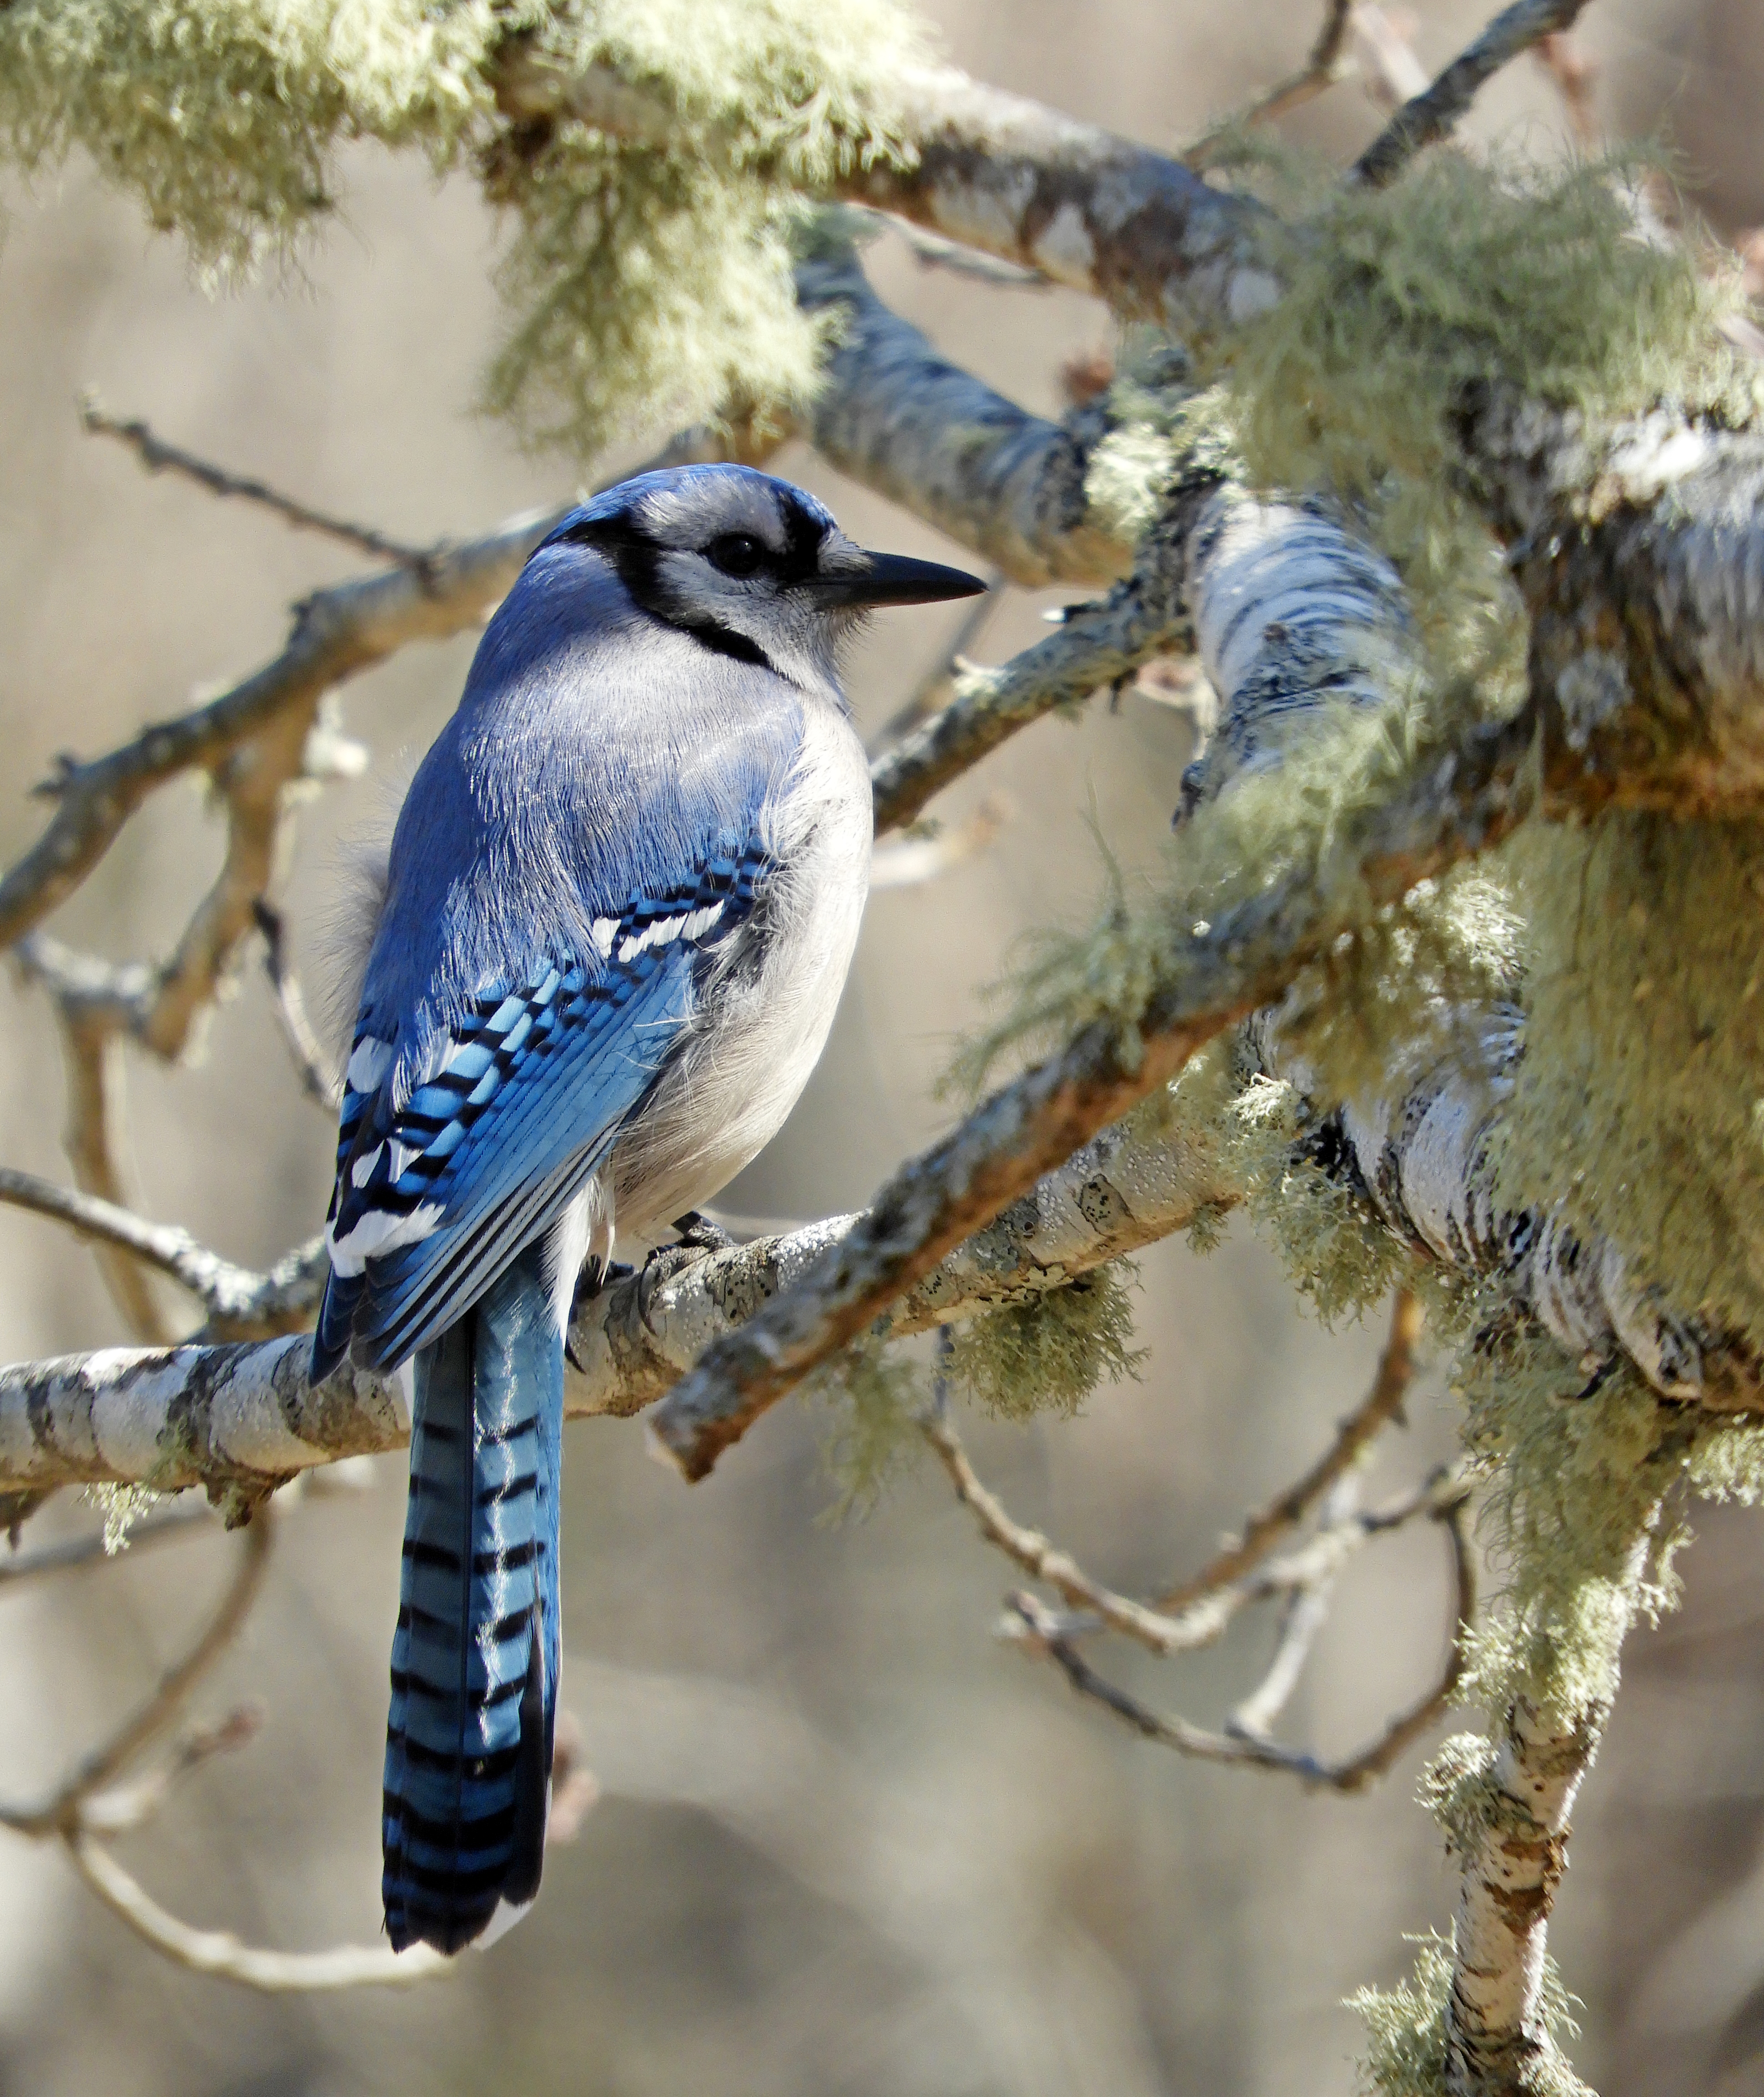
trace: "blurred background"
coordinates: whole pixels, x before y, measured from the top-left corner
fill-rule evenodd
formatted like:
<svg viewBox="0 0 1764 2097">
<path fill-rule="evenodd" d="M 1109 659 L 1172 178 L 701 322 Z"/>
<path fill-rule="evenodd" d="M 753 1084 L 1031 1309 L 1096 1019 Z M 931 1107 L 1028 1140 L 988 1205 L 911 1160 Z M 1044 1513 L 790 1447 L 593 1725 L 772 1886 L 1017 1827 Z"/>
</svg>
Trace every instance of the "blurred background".
<svg viewBox="0 0 1764 2097">
<path fill-rule="evenodd" d="M 291 2097 L 502 2089 L 625 2097 L 1149 2097 L 1350 2090 L 1359 2034 L 1343 1995 L 1407 1972 L 1407 1933 L 1447 1923 L 1453 1884 L 1413 1788 L 1421 1749 L 1364 1797 L 1307 1797 L 1284 1779 L 1188 1764 L 1127 1733 L 994 1635 L 1010 1573 L 933 1475 L 908 1474 L 865 1521 L 829 1524 L 825 1421 L 794 1404 L 773 1415 L 695 1491 L 645 1457 L 637 1422 L 580 1422 L 567 1436 L 565 1692 L 602 1793 L 519 1931 L 421 1989 L 269 2000 L 174 1969 L 87 1898 L 57 1852 L 0 1834 L 0 2097 Z M 487 280 L 498 230 L 471 187 L 365 151 L 347 165 L 347 212 L 300 277 L 215 300 L 84 164 L 32 195 L 11 183 L 0 276 L 0 848 L 10 860 L 43 821 L 28 791 L 64 747 L 91 755 L 277 652 L 293 598 L 357 565 L 332 546 L 138 467 L 77 428 L 81 386 L 174 441 L 410 541 L 468 533 L 571 489 L 571 464 L 525 457 L 470 407 L 497 319 Z M 1586 2007 L 1577 2063 L 1606 2095 L 1764 2089 L 1764 1530 L 1744 1511 L 1705 1512 L 1680 1615 L 1635 1642 L 1610 1741 L 1584 1794 L 1552 1945 Z M 950 1114 L 933 1084 L 1022 930 L 1087 916 L 1100 882 L 1092 820 L 1130 867 L 1158 850 L 1189 747 L 1182 716 L 1137 694 L 1029 731 L 944 799 L 946 819 L 1002 794 L 1013 812 L 993 845 L 931 885 L 878 895 L 829 1055 L 789 1127 L 724 1199 L 729 1211 L 794 1219 L 856 1206 Z M 377 1937 L 379 1777 L 403 1498 L 403 1458 L 288 1509 L 265 1597 L 198 1712 L 261 1696 L 268 1718 L 253 1746 L 208 1765 L 121 1854 L 179 1915 L 285 1950 Z M 1183 1570 L 1314 1456 L 1366 1383 L 1382 1335 L 1307 1323 L 1270 1257 L 1240 1228 L 1207 1259 L 1173 1243 L 1141 1260 L 1142 1380 L 1100 1393 L 1077 1421 L 970 1425 L 975 1461 L 1012 1506 L 1116 1586 L 1146 1589 Z M 1300 61 L 1317 24 L 1294 0 L 1243 0 L 1228 11 L 1127 0 L 942 0 L 930 11 L 951 57 L 978 74 L 1167 147 Z M 331 1129 L 298 1088 L 258 976 L 248 974 L 193 1069 L 129 1068 L 134 1167 L 144 1210 L 256 1266 L 317 1228 L 329 1188 Z M 203 1617 L 237 1547 L 218 1531 L 0 1596 L 0 1787 L 29 1797 L 152 1683 Z M 1600 0 L 1580 35 L 1603 125 L 1670 140 L 1698 204 L 1729 238 L 1764 221 L 1764 41 L 1755 0 Z M 1356 1562 L 1285 1730 L 1337 1752 L 1375 1732 L 1436 1668 L 1447 1613 L 1439 1539 L 1407 1532 Z M 1058 413 L 1061 363 L 1107 345 L 1106 316 L 1072 294 L 998 290 L 926 269 L 891 235 L 870 252 L 878 288 L 956 358 L 1039 411 Z M 456 700 L 471 639 L 407 650 L 344 694 L 374 770 L 305 811 L 286 899 L 309 987 L 339 849 Z M 164 951 L 219 860 L 221 830 L 189 785 L 154 799 L 54 929 L 117 958 Z M 50 1225 L 0 1210 L 0 1359 L 107 1344 L 125 1337 L 85 1252 Z M 61 1070 L 47 1005 L 0 977 L 0 1160 L 60 1178 Z M 1175 1668 L 1106 1655 L 1152 1701 L 1212 1724 L 1267 1662 L 1267 1623 Z M 945 611 L 891 615 L 865 643 L 852 680 L 861 725 L 886 719 L 948 637 Z M 935 536 L 794 449 L 781 462 L 866 542 L 948 558 Z M 1527 63 L 1486 93 L 1473 129 L 1548 151 L 1567 128 L 1552 82 Z M 1451 1444 L 1451 1409 L 1436 1380 L 1420 1387 L 1373 1487 L 1406 1482 Z M 1292 120 L 1297 134 L 1346 156 L 1378 120 L 1351 84 Z M 1432 72 L 1482 18 L 1442 3 L 1415 19 L 1414 46 Z M 1013 594 L 978 652 L 997 659 L 1034 639 L 1045 602 Z M 93 1526 L 71 1499 L 32 1524 L 33 1542 Z"/>
</svg>

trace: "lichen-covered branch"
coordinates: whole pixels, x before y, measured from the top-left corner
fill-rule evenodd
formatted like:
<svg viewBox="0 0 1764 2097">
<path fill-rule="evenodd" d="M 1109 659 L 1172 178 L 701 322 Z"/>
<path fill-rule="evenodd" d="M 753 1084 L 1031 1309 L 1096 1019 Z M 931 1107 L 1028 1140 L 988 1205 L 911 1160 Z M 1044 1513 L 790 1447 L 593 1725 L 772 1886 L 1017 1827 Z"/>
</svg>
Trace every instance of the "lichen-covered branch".
<svg viewBox="0 0 1764 2097">
<path fill-rule="evenodd" d="M 1091 507 L 1085 488 L 1091 452 L 1109 427 L 1106 410 L 1092 403 L 1058 425 L 1029 414 L 938 353 L 919 331 L 891 312 L 873 292 L 852 250 L 834 244 L 827 253 L 800 263 L 796 272 L 797 299 L 808 313 L 838 313 L 842 330 L 824 366 L 823 385 L 806 415 L 803 435 L 837 468 L 915 512 L 996 566 L 1014 583 L 1033 589 L 1061 581 L 1106 583 L 1127 573 L 1133 548 Z"/>
<path fill-rule="evenodd" d="M 1182 333 L 1206 330 L 1267 303 L 1276 286 L 1258 250 L 1258 212 L 1240 199 L 1220 194 L 1181 164 L 1035 102 L 980 83 L 953 68 L 918 65 L 895 71 L 887 82 L 895 120 L 913 147 L 912 157 L 856 157 L 830 185 L 835 195 L 901 217 L 964 244 L 1107 299 L 1124 313 L 1164 319 Z M 632 143 L 654 145 L 672 134 L 676 116 L 656 85 L 627 80 L 602 63 L 569 72 L 512 50 L 500 70 L 497 94 L 505 114 L 525 123 L 569 115 L 600 132 Z M 714 153 L 714 134 L 702 141 Z"/>
<path fill-rule="evenodd" d="M 315 1392 L 306 1379 L 311 1342 L 299 1333 L 258 1344 L 194 1344 L 171 1349 L 115 1350 L 0 1369 L 0 1492 L 100 1482 L 145 1483 L 167 1491 L 200 1485 L 223 1504 L 247 1506 L 290 1477 L 314 1465 L 402 1446 L 409 1434 L 407 1402 L 396 1379 L 380 1381 L 345 1367 Z M 1024 1299 L 1176 1230 L 1234 1197 L 1206 1146 L 1189 1141 L 1156 1105 L 1142 1116 L 1105 1131 L 938 1265 L 895 1309 L 891 1329 L 904 1336 Z M 571 1333 L 576 1368 L 566 1381 L 570 1413 L 630 1415 L 655 1402 L 711 1342 L 729 1333 L 801 1276 L 860 1219 L 840 1219 L 708 1254 L 689 1249 L 661 1253 L 647 1267 L 578 1304 Z M 307 1287 L 322 1278 L 316 1256 Z"/>
<path fill-rule="evenodd" d="M 1608 1712 L 1596 1710 L 1567 1720 L 1521 1701 L 1507 1713 L 1502 1735 L 1477 1787 L 1474 1818 L 1458 1835 L 1464 1845 L 1447 2029 L 1446 2089 L 1451 2097 L 1509 2097 L 1534 2086 L 1531 2071 L 1555 2051 L 1540 2024 L 1547 1920 L 1565 1865 L 1569 1819 L 1578 1789 L 1593 1760 Z"/>
<path fill-rule="evenodd" d="M 1095 1133 L 1173 1077 L 1202 1045 L 1276 997 L 1299 971 L 1356 920 L 1368 898 L 1387 902 L 1504 837 L 1520 812 L 1517 782 L 1530 742 L 1528 721 L 1438 740 L 1420 733 L 1382 801 L 1332 818 L 1315 838 L 1286 840 L 1296 854 L 1283 870 L 1266 869 L 1250 892 L 1173 938 L 1166 979 L 1145 1005 L 1130 1040 L 1102 1021 L 1086 1027 L 1068 1046 L 994 1095 L 947 1138 L 896 1173 L 866 1215 L 795 1289 L 705 1355 L 658 1410 L 654 1430 L 689 1478 L 702 1478 L 754 1420 L 917 1284 L 946 1253 Z"/>
</svg>

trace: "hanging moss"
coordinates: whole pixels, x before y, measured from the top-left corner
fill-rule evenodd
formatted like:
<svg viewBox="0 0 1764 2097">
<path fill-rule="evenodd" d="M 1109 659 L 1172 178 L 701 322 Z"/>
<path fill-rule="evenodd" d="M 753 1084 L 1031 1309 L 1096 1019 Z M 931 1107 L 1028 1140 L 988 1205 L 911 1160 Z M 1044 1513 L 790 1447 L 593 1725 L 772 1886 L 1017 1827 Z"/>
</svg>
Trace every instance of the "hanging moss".
<svg viewBox="0 0 1764 2097">
<path fill-rule="evenodd" d="M 131 1527 L 150 1514 L 165 1497 L 147 1486 L 137 1483 L 99 1483 L 87 1486 L 81 1497 L 102 1514 L 103 1524 L 103 1549 L 108 1556 L 128 1549 Z"/>
<path fill-rule="evenodd" d="M 955 1329 L 947 1361 L 947 1375 L 995 1416 L 1021 1421 L 1042 1412 L 1070 1416 L 1105 1377 L 1112 1383 L 1137 1375 L 1145 1352 L 1133 1348 L 1130 1288 L 1136 1284 L 1137 1271 L 1131 1262 L 1118 1260 L 1021 1302 L 1001 1306 Z"/>
<path fill-rule="evenodd" d="M 916 1421 L 930 1399 L 928 1381 L 919 1359 L 873 1341 L 852 1346 L 815 1373 L 803 1387 L 806 1401 L 825 1410 L 827 1424 L 822 1455 L 838 1495 L 827 1517 L 834 1521 L 869 1513 L 922 1447 Z"/>
<path fill-rule="evenodd" d="M 439 175 L 471 164 L 514 220 L 500 281 L 512 311 L 484 395 L 530 439 L 591 453 L 615 436 L 715 413 L 734 393 L 753 406 L 795 405 L 811 387 L 824 324 L 797 313 L 784 223 L 797 200 L 858 162 L 905 156 L 891 82 L 920 47 L 910 16 L 886 0 L 582 0 L 571 7 L 464 0 L 13 0 L 0 10 L 0 155 L 29 173 L 51 169 L 77 148 L 140 201 L 154 227 L 182 235 L 199 271 L 212 280 L 294 256 L 335 207 L 339 151 L 352 139 L 422 151 Z M 497 113 L 496 70 L 517 36 L 568 69 L 606 65 L 654 98 L 667 117 L 665 145 L 614 141 L 568 119 L 515 127 Z"/>
<path fill-rule="evenodd" d="M 1512 1206 L 1562 1205 L 1570 1225 L 1613 1237 L 1636 1277 L 1661 1288 L 1679 1316 L 1696 1315 L 1764 1351 L 1764 834 L 1755 825 L 1687 822 L 1613 809 L 1589 826 L 1530 825 L 1510 856 L 1525 916 L 1529 1014 L 1514 1099 L 1501 1124 L 1496 1155 L 1499 1193 Z"/>
</svg>

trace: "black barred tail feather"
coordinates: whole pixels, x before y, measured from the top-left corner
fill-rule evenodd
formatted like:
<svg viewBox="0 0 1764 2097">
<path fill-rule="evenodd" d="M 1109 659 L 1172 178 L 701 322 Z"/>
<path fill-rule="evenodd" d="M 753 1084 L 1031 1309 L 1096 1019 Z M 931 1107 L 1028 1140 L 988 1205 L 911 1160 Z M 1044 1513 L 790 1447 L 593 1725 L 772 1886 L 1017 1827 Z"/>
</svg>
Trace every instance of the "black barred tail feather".
<svg viewBox="0 0 1764 2097">
<path fill-rule="evenodd" d="M 452 1954 L 534 1898 L 541 1871 L 560 1652 L 558 1575 L 558 1500 L 562 1401 L 561 1342 L 536 1246 L 521 1255 L 470 1313 L 416 1356 L 409 1489 L 385 1765 L 383 1891 L 387 1929 L 395 1950 L 421 1941 Z"/>
</svg>

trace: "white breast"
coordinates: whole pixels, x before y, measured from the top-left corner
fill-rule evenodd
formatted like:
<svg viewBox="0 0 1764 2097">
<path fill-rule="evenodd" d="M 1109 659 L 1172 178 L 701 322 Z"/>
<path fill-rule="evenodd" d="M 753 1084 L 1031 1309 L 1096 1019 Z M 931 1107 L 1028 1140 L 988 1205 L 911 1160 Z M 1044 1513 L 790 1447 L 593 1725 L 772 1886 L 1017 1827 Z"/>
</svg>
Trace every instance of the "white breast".
<svg viewBox="0 0 1764 2097">
<path fill-rule="evenodd" d="M 827 1040 L 852 956 L 867 894 L 873 826 L 871 785 L 864 749 L 849 724 L 830 704 L 810 705 L 803 746 L 794 768 L 767 815 L 767 843 L 778 869 L 766 892 L 764 938 L 735 958 L 707 1000 L 703 1021 L 638 1123 L 619 1144 L 609 1165 L 619 1234 L 641 1237 L 709 1201 L 772 1139 L 800 1096 Z"/>
</svg>

